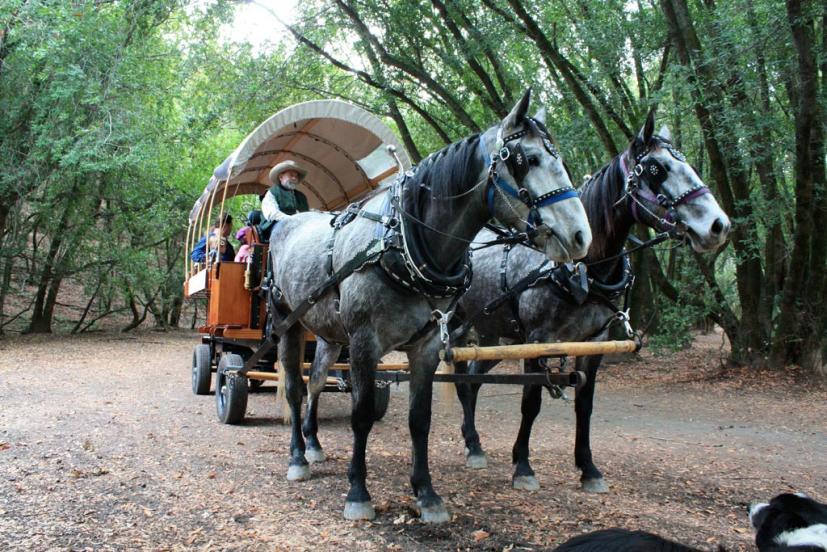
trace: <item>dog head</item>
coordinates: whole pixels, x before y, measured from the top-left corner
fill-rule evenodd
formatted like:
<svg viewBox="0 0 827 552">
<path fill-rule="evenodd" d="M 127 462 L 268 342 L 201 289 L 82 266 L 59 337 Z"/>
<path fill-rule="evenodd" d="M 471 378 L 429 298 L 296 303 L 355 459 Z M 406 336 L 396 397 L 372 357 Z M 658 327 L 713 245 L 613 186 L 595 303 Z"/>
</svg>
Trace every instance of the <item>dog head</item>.
<svg viewBox="0 0 827 552">
<path fill-rule="evenodd" d="M 749 514 L 750 521 L 756 532 L 756 545 L 760 551 L 792 550 L 797 551 L 827 551 L 827 505 L 818 502 L 800 493 L 786 493 L 777 496 L 768 503 L 755 504 L 751 506 Z"/>
</svg>

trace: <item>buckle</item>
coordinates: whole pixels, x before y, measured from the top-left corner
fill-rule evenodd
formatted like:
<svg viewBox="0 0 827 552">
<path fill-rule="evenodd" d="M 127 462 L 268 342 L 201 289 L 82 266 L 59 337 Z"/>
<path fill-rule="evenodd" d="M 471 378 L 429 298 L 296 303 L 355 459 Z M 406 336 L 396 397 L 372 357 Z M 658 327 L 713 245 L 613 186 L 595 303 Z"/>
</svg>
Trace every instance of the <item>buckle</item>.
<svg viewBox="0 0 827 552">
<path fill-rule="evenodd" d="M 450 333 L 448 329 L 448 322 L 454 313 L 453 311 L 443 312 L 437 309 L 432 311 L 432 317 L 437 323 L 440 334 L 440 339 L 444 347 L 448 350 L 450 342 Z"/>
<path fill-rule="evenodd" d="M 644 171 L 644 167 L 640 164 L 636 164 L 633 170 L 634 174 L 639 177 L 642 176 L 642 175 Z"/>
<path fill-rule="evenodd" d="M 504 146 L 498 151 L 498 156 L 501 161 L 505 161 L 509 158 L 511 154 L 510 149 Z"/>
</svg>

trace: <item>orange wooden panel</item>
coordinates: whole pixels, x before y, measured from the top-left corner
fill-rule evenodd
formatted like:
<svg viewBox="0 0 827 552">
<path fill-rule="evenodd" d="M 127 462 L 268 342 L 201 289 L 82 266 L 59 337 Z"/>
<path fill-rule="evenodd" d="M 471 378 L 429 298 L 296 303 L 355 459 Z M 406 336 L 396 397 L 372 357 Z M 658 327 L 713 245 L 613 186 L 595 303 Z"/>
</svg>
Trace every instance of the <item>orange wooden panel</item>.
<svg viewBox="0 0 827 552">
<path fill-rule="evenodd" d="M 262 329 L 241 328 L 241 329 L 230 328 L 223 331 L 223 337 L 233 339 L 256 340 L 258 341 L 263 339 L 263 333 Z"/>
<path fill-rule="evenodd" d="M 244 287 L 244 279 L 245 263 L 222 262 L 211 268 L 210 297 L 207 321 L 207 325 L 238 325 L 244 327 L 249 326 L 250 312 L 250 294 Z"/>
</svg>

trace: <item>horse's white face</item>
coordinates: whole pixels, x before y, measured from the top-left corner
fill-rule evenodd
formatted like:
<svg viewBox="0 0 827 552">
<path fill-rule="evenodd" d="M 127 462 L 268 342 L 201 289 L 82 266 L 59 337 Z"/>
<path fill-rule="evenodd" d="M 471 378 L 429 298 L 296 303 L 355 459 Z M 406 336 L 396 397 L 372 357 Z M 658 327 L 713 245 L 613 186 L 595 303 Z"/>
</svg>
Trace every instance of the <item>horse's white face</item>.
<svg viewBox="0 0 827 552">
<path fill-rule="evenodd" d="M 526 190 L 527 198 L 516 198 L 495 186 L 495 212 L 498 219 L 515 228 L 524 229 L 531 223 L 537 229 L 534 241 L 550 259 L 561 262 L 567 262 L 584 257 L 588 251 L 592 238 L 591 231 L 584 208 L 578 196 L 573 191 L 571 180 L 561 158 L 549 138 L 538 134 L 526 117 L 529 96 L 528 92 L 503 121 L 501 139 L 525 130 L 527 134 L 506 144 L 524 156 L 524 165 L 522 171 L 514 170 L 514 166 L 507 162 L 499 161 L 497 169 L 500 178 L 515 190 Z M 538 200 L 534 217 L 525 200 Z M 541 111 L 532 119 L 544 126 L 545 114 Z M 539 215 L 539 220 L 528 220 Z M 556 202 L 556 198 L 566 198 Z"/>
<path fill-rule="evenodd" d="M 705 193 L 680 204 L 676 208 L 678 215 L 678 223 L 685 227 L 684 231 L 694 250 L 699 252 L 714 251 L 725 242 L 731 227 L 731 221 L 711 193 Z M 696 172 L 689 164 L 674 157 L 666 148 L 656 147 L 651 154 L 667 170 L 668 176 L 661 186 L 670 197 L 676 198 L 704 184 Z"/>
<path fill-rule="evenodd" d="M 647 187 L 654 196 L 662 196 L 675 203 L 674 208 L 677 215 L 675 222 L 677 232 L 685 235 L 689 240 L 694 250 L 699 252 L 714 251 L 726 241 L 731 225 L 729 218 L 706 187 L 695 170 L 670 144 L 671 136 L 665 125 L 657 136 L 653 136 L 654 119 L 651 114 L 632 147 L 633 151 L 645 148 L 649 152 L 639 161 L 647 170 L 652 167 L 650 160 L 654 161 L 665 170 L 665 179 L 656 184 L 658 179 L 644 174 L 640 180 L 640 184 Z M 665 215 L 666 209 L 656 202 L 637 197 L 646 204 L 649 209 L 660 216 Z"/>
</svg>

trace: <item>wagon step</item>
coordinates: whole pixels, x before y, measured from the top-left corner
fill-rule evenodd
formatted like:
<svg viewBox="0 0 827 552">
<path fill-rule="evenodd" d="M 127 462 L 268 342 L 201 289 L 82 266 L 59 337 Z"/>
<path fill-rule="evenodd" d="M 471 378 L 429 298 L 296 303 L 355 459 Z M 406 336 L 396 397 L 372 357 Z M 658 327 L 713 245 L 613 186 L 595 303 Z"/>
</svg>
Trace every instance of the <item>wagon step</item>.
<svg viewBox="0 0 827 552">
<path fill-rule="evenodd" d="M 639 350 L 640 346 L 638 342 L 630 340 L 622 341 L 588 342 L 534 343 L 527 344 L 483 347 L 472 346 L 451 348 L 440 351 L 440 359 L 447 362 L 457 362 L 477 360 L 498 360 L 509 359 L 513 360 L 530 358 L 597 355 L 635 352 Z"/>
</svg>

